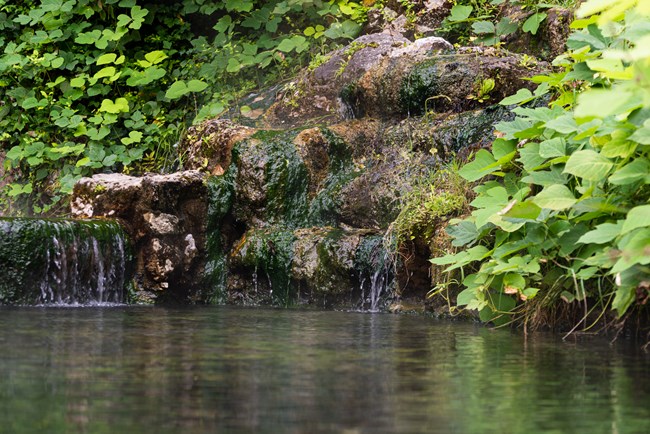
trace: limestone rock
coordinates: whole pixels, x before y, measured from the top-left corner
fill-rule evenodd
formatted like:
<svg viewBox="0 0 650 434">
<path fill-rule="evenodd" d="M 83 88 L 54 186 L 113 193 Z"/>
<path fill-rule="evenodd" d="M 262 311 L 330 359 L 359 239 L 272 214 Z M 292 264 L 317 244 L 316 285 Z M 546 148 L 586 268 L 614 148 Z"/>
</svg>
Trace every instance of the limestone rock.
<svg viewBox="0 0 650 434">
<path fill-rule="evenodd" d="M 214 119 L 205 121 L 198 125 L 189 128 L 187 134 L 179 145 L 179 151 L 183 157 L 184 167 L 188 169 L 203 169 L 218 177 L 227 171 L 230 164 L 233 146 L 238 142 L 250 136 L 255 133 L 255 129 L 240 125 L 224 119 Z"/>
<path fill-rule="evenodd" d="M 78 218 L 101 217 L 115 218 L 120 221 L 135 244 L 136 258 L 136 278 L 142 290 L 152 293 L 154 298 L 172 300 L 186 300 L 201 283 L 201 274 L 205 260 L 206 219 L 207 209 L 207 189 L 204 181 L 205 175 L 197 171 L 185 171 L 167 175 L 149 174 L 142 177 L 135 177 L 122 174 L 101 174 L 88 178 L 83 178 L 75 185 L 72 201 L 72 214 Z"/>
<path fill-rule="evenodd" d="M 297 230 L 294 233 L 296 240 L 293 245 L 292 278 L 313 293 L 325 295 L 338 295 L 348 292 L 354 287 L 358 287 L 358 281 L 355 271 L 355 255 L 362 236 L 359 232 L 328 228 L 306 228 Z"/>
</svg>

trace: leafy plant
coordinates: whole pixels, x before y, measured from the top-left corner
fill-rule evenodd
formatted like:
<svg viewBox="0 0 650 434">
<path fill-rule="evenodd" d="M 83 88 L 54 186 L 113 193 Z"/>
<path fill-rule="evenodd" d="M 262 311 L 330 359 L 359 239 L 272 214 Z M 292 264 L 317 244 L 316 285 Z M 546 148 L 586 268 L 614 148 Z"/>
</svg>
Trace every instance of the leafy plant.
<svg viewBox="0 0 650 434">
<path fill-rule="evenodd" d="M 515 120 L 496 125 L 501 137 L 494 141 L 491 151 L 479 150 L 473 160 L 460 170 L 460 175 L 468 181 L 483 181 L 476 187 L 471 216 L 457 221 L 448 230 L 455 246 L 463 248 L 459 252 L 430 260 L 435 264 L 448 266 L 446 271 L 461 270 L 464 289 L 458 296 L 457 305 L 478 311 L 482 320 L 503 323 L 513 320 L 528 321 L 532 312 L 562 303 L 580 304 L 584 309 L 583 327 L 588 328 L 586 321 L 592 312 L 613 308 L 621 318 L 634 303 L 645 304 L 650 294 L 650 52 L 645 48 L 650 37 L 648 23 L 650 8 L 643 2 L 627 2 L 623 8 L 617 1 L 590 1 L 582 5 L 572 26 L 575 30 L 567 43 L 568 51 L 554 62 L 562 71 L 533 78 L 539 85 L 534 94 L 525 89 L 502 101 L 503 105 L 520 104 L 514 110 Z M 527 106 L 528 102 L 550 93 L 555 97 L 548 106 Z"/>
<path fill-rule="evenodd" d="M 520 30 L 526 33 L 536 35 L 542 23 L 548 16 L 544 10 L 558 6 L 571 7 L 575 6 L 576 0 L 556 0 L 545 2 L 534 0 L 457 0 L 442 24 L 442 31 L 451 35 L 453 39 L 458 39 L 462 42 L 471 41 L 484 45 L 493 46 L 501 45 L 504 38 Z M 503 7 L 507 5 L 519 6 L 528 15 L 523 22 L 514 21 L 506 16 L 502 16 Z"/>
</svg>

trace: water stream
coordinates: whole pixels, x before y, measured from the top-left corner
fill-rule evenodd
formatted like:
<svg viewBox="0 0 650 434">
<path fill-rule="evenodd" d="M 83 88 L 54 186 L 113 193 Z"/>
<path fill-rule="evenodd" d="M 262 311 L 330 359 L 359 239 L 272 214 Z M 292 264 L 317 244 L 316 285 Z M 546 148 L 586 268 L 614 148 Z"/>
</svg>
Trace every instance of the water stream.
<svg viewBox="0 0 650 434">
<path fill-rule="evenodd" d="M 612 345 L 600 337 L 566 342 L 550 335 L 538 334 L 526 338 L 508 330 L 491 330 L 475 324 L 435 320 L 427 317 L 380 314 L 215 307 L 193 308 L 130 307 L 102 308 L 0 308 L 0 431 L 7 433 L 222 433 L 521 433 L 650 433 L 650 356 L 639 349 L 640 343 L 621 340 Z"/>
</svg>

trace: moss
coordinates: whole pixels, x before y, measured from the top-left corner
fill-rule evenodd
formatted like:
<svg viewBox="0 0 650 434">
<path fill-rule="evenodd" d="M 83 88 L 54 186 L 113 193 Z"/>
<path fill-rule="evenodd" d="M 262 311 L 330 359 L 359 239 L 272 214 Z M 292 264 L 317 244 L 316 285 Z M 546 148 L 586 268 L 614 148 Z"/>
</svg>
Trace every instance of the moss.
<svg viewBox="0 0 650 434">
<path fill-rule="evenodd" d="M 299 130 L 293 131 L 260 131 L 253 135 L 251 139 L 242 143 L 240 153 L 246 152 L 246 158 L 250 159 L 253 165 L 264 167 L 264 185 L 265 205 L 262 220 L 276 224 L 285 224 L 294 228 L 306 224 L 308 212 L 308 174 L 305 165 L 298 154 L 293 142 Z M 259 159 L 263 159 L 264 161 L 255 162 Z"/>
<path fill-rule="evenodd" d="M 363 173 L 355 167 L 352 157 L 352 151 L 346 142 L 331 131 L 327 129 L 320 130 L 328 143 L 328 153 L 329 163 L 328 174 L 323 183 L 323 187 L 309 204 L 308 218 L 308 222 L 313 225 L 336 225 L 341 204 L 340 201 L 340 194 L 343 187 Z"/>
<path fill-rule="evenodd" d="M 270 282 L 271 296 L 274 304 L 285 306 L 292 304 L 295 298 L 295 294 L 292 289 L 291 282 L 291 264 L 293 256 L 293 245 L 295 238 L 293 231 L 283 227 L 273 227 L 248 232 L 241 248 L 237 253 L 240 255 L 242 264 L 246 267 L 254 269 L 256 273 L 263 272 Z"/>
<path fill-rule="evenodd" d="M 226 299 L 227 261 L 226 251 L 222 237 L 222 227 L 224 219 L 231 211 L 235 196 L 235 182 L 237 170 L 236 165 L 231 165 L 224 175 L 207 178 L 208 196 L 207 234 L 206 245 L 205 286 L 201 300 L 211 304 L 217 304 L 224 303 Z"/>
<path fill-rule="evenodd" d="M 462 83 L 471 72 L 469 66 L 464 62 L 457 60 L 452 56 L 439 56 L 423 62 L 414 66 L 401 84 L 399 92 L 399 104 L 402 111 L 411 115 L 420 115 L 429 110 L 438 111 L 448 111 L 451 107 L 449 97 L 443 93 L 455 83 Z"/>
<path fill-rule="evenodd" d="M 443 217 L 462 214 L 467 208 L 471 193 L 469 184 L 462 179 L 457 173 L 457 169 L 452 165 L 443 169 L 432 172 L 428 178 L 422 179 L 404 199 L 400 213 L 392 224 L 391 229 L 398 243 L 409 241 L 416 238 L 422 240 L 429 245 L 436 233 L 437 226 Z"/>
</svg>

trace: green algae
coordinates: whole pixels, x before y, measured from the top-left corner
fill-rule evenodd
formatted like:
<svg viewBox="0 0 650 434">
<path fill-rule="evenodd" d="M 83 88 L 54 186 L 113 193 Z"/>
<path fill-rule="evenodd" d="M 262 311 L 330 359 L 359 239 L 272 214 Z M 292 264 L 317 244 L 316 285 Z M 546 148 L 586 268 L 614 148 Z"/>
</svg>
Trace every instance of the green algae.
<svg viewBox="0 0 650 434">
<path fill-rule="evenodd" d="M 132 271 L 132 254 L 124 232 L 117 222 L 103 220 L 79 221 L 51 219 L 47 220 L 23 218 L 0 218 L 0 304 L 82 303 L 97 302 L 126 302 L 127 289 Z"/>
<path fill-rule="evenodd" d="M 255 279 L 259 279 L 259 273 L 263 272 L 269 282 L 272 300 L 275 305 L 288 306 L 293 304 L 296 295 L 291 283 L 291 267 L 293 256 L 293 244 L 295 240 L 295 236 L 292 230 L 282 226 L 249 231 L 245 237 L 244 244 L 239 252 L 241 259 L 242 265 L 255 270 Z"/>
<path fill-rule="evenodd" d="M 227 297 L 226 281 L 228 269 L 226 247 L 223 239 L 222 228 L 224 220 L 232 209 L 235 197 L 235 182 L 237 174 L 237 165 L 231 164 L 228 170 L 224 175 L 207 178 L 208 202 L 207 229 L 206 245 L 205 288 L 201 297 L 202 301 L 211 304 L 221 304 L 225 302 Z"/>
<path fill-rule="evenodd" d="M 355 167 L 352 156 L 352 150 L 344 140 L 328 129 L 324 128 L 320 131 L 327 140 L 328 146 L 328 155 L 329 161 L 328 174 L 323 183 L 322 189 L 317 194 L 309 204 L 308 219 L 309 224 L 318 226 L 335 225 L 338 223 L 338 219 L 341 202 L 340 194 L 343 187 L 359 176 L 363 172 Z"/>
<path fill-rule="evenodd" d="M 399 90 L 399 104 L 402 111 L 411 115 L 421 115 L 429 111 L 442 112 L 452 108 L 449 97 L 445 95 L 445 91 L 455 84 L 463 83 L 465 78 L 472 73 L 468 64 L 457 56 L 448 56 L 442 55 L 427 60 L 415 65 L 401 83 Z"/>
</svg>

